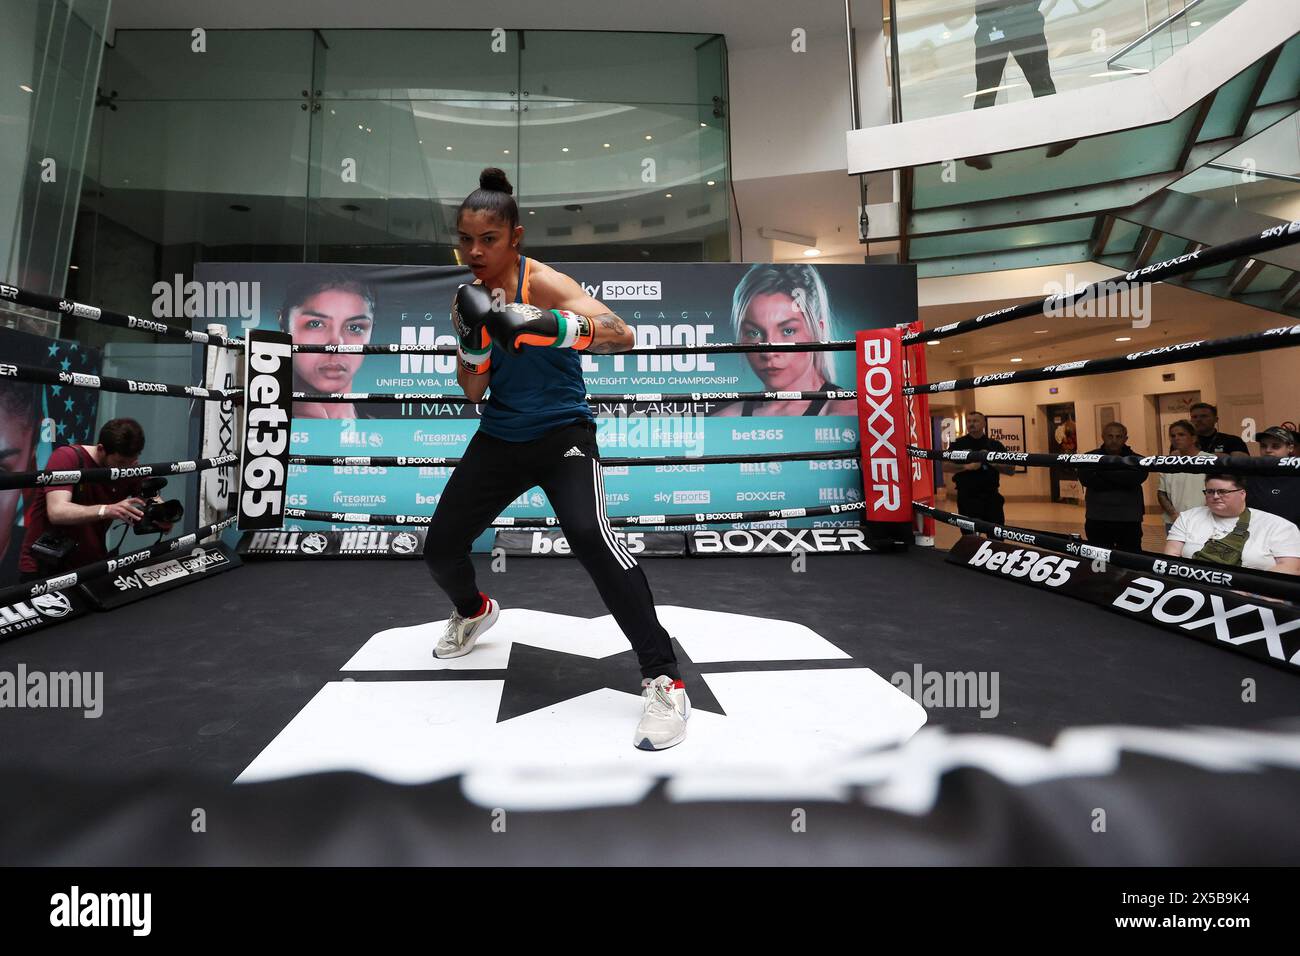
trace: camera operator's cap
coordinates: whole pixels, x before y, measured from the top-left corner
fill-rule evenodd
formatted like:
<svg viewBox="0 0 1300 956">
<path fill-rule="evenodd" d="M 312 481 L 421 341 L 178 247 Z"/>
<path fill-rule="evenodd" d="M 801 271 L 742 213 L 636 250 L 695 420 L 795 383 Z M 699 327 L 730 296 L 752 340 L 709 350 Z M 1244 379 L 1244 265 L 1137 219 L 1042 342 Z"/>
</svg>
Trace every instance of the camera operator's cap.
<svg viewBox="0 0 1300 956">
<path fill-rule="evenodd" d="M 1296 444 L 1296 435 L 1289 430 L 1280 426 L 1272 426 L 1257 433 L 1256 437 L 1257 441 L 1265 437 L 1270 437 L 1281 442 L 1292 445 Z"/>
</svg>

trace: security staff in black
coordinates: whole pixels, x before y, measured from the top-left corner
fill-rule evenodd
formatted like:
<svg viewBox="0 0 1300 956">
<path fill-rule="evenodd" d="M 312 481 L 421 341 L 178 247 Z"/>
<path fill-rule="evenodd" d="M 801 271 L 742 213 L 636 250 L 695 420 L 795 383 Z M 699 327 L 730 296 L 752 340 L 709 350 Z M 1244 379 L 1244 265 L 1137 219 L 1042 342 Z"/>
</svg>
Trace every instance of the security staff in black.
<svg viewBox="0 0 1300 956">
<path fill-rule="evenodd" d="M 1274 474 L 1247 475 L 1245 484 L 1247 495 L 1246 502 L 1248 508 L 1273 514 L 1300 526 L 1300 475 L 1288 472 Z M 1296 435 L 1284 426 L 1273 426 L 1258 433 L 1256 437 L 1262 457 L 1291 458 L 1296 454 Z"/>
<path fill-rule="evenodd" d="M 957 510 L 962 516 L 1005 524 L 1004 500 L 999 491 L 1000 474 L 1012 474 L 1015 465 L 990 464 L 979 462 L 962 463 L 945 461 L 943 465 L 944 472 L 951 475 L 957 494 Z M 967 434 L 950 443 L 949 451 L 970 451 L 1007 452 L 1006 447 L 1000 441 L 990 438 L 986 432 L 986 418 L 982 413 L 974 411 L 967 414 Z"/>
</svg>

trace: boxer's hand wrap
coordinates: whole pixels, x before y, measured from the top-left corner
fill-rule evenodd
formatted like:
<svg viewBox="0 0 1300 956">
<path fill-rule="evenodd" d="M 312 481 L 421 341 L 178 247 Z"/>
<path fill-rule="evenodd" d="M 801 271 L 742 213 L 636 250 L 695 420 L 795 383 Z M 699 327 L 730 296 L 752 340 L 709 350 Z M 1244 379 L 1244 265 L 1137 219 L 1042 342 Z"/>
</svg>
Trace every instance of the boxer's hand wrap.
<svg viewBox="0 0 1300 956">
<path fill-rule="evenodd" d="M 472 374 L 484 374 L 490 370 L 491 342 L 481 314 L 481 303 L 474 301 L 479 296 L 464 291 L 475 287 L 462 285 L 458 291 L 453 303 L 451 314 L 453 329 L 457 337 L 459 359 L 463 367 Z"/>
<path fill-rule="evenodd" d="M 525 345 L 586 350 L 594 339 L 594 325 L 590 318 L 570 311 L 554 309 L 545 311 L 530 305 L 512 304 L 492 311 L 486 318 L 486 324 L 493 340 L 503 347 L 518 353 Z"/>
</svg>

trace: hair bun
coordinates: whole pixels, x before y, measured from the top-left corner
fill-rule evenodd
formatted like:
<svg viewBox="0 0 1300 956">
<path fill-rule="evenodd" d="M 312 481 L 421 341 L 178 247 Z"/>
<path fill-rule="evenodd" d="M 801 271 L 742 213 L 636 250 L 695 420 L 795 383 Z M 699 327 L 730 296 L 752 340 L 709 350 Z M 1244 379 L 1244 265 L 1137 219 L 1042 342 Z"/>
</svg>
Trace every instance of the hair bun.
<svg viewBox="0 0 1300 956">
<path fill-rule="evenodd" d="M 513 188 L 509 181 L 506 173 L 501 168 L 490 167 L 485 169 L 480 173 L 479 185 L 481 189 L 502 192 L 508 195 L 513 195 Z"/>
</svg>

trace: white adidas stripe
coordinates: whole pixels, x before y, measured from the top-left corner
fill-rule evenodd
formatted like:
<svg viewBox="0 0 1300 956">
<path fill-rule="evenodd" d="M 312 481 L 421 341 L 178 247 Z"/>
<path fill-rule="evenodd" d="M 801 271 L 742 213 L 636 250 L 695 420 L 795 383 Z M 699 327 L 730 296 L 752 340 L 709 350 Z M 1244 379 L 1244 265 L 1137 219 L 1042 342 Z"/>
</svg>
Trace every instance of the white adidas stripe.
<svg viewBox="0 0 1300 956">
<path fill-rule="evenodd" d="M 615 535 L 609 523 L 605 503 L 605 494 L 603 482 L 603 472 L 598 460 L 592 457 L 593 477 L 596 493 L 597 519 L 607 545 L 614 554 L 625 572 L 638 564 Z"/>
</svg>

